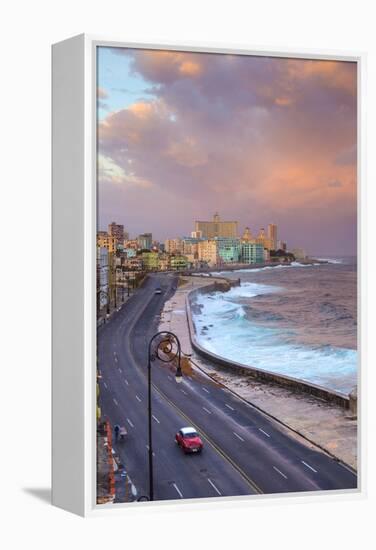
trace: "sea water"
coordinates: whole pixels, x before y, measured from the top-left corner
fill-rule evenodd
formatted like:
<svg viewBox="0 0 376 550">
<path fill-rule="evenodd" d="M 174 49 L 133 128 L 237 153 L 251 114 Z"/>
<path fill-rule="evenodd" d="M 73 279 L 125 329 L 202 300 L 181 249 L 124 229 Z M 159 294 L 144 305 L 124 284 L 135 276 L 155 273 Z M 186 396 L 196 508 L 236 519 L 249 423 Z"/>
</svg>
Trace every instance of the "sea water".
<svg viewBox="0 0 376 550">
<path fill-rule="evenodd" d="M 295 262 L 290 266 L 278 266 L 218 273 L 226 277 L 241 280 L 241 285 L 233 288 L 228 292 L 220 292 L 198 295 L 193 313 L 199 343 L 205 348 L 221 356 L 247 365 L 297 378 L 344 393 L 349 393 L 356 384 L 357 375 L 357 294 L 356 263 L 353 258 L 325 258 L 326 264 L 305 265 Z"/>
</svg>

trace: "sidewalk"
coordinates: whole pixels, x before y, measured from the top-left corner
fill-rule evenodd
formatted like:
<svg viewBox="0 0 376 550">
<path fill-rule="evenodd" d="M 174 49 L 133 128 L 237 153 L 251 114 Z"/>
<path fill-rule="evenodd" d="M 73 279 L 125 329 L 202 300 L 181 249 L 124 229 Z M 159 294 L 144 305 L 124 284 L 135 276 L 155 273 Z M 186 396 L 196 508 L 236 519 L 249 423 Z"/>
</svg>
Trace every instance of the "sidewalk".
<svg viewBox="0 0 376 550">
<path fill-rule="evenodd" d="M 296 435 L 308 445 L 321 447 L 339 459 L 356 469 L 357 463 L 357 421 L 350 416 L 349 412 L 341 408 L 305 394 L 294 393 L 290 390 L 274 384 L 269 384 L 258 381 L 249 376 L 236 375 L 225 370 L 218 366 L 203 359 L 194 352 L 191 346 L 185 304 L 187 294 L 192 290 L 210 284 L 215 281 L 216 277 L 195 277 L 183 276 L 184 283 L 180 285 L 172 298 L 166 302 L 161 316 L 159 330 L 167 330 L 176 334 L 180 340 L 183 354 L 189 357 L 190 365 L 194 371 L 201 370 L 250 403 L 258 407 L 268 414 L 276 418 L 294 431 Z"/>
</svg>

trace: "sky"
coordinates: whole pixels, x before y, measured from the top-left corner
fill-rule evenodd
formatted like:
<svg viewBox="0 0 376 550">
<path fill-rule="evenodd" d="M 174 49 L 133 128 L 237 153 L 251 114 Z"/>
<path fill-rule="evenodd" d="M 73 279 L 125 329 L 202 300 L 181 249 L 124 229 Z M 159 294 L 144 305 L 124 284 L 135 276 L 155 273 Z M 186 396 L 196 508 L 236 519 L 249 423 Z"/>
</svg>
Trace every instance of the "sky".
<svg viewBox="0 0 376 550">
<path fill-rule="evenodd" d="M 299 59 L 100 47 L 98 51 L 98 227 L 105 230 L 111 221 L 123 224 L 132 236 L 151 231 L 156 240 L 190 235 L 196 220 L 210 220 L 217 211 L 223 220 L 238 220 L 241 234 L 247 225 L 254 234 L 270 223 L 278 224 L 278 238 L 287 242 L 289 248 L 302 247 L 312 254 L 356 255 L 357 69 L 353 62 Z"/>
</svg>

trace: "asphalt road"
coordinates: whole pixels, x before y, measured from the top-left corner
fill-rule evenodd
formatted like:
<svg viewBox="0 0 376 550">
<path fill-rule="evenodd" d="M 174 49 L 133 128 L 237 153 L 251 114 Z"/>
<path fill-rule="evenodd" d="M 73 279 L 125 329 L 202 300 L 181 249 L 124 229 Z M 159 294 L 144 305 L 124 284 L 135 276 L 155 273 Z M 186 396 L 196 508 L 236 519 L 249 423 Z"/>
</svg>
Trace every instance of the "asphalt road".
<svg viewBox="0 0 376 550">
<path fill-rule="evenodd" d="M 156 360 L 152 364 L 153 396 L 152 402 L 153 418 L 154 482 L 155 499 L 162 500 L 242 495 L 261 493 L 290 493 L 329 490 L 357 488 L 357 477 L 349 468 L 322 452 L 308 447 L 295 437 L 292 433 L 197 370 L 183 372 L 183 383 L 176 385 L 174 367 Z M 171 297 L 177 282 L 175 275 L 153 274 L 144 284 L 98 333 L 98 366 L 100 373 L 100 402 L 103 414 L 108 417 L 112 425 L 126 425 L 128 432 L 126 440 L 117 444 L 116 448 L 139 495 L 148 495 L 147 427 L 147 349 L 150 338 L 158 331 L 159 317 L 165 301 Z M 186 455 L 174 444 L 174 437 L 178 429 L 187 425 L 194 425 L 203 437 L 204 447 L 202 454 Z M 161 296 L 154 293 L 156 286 L 162 289 Z"/>
</svg>

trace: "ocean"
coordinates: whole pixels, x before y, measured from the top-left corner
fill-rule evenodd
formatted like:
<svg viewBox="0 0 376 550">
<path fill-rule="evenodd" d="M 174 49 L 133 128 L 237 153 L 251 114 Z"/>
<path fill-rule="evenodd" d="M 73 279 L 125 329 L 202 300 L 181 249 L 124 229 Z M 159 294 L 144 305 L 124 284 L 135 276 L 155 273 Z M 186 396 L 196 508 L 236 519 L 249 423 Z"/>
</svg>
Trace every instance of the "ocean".
<svg viewBox="0 0 376 550">
<path fill-rule="evenodd" d="M 228 293 L 216 292 L 199 296 L 193 314 L 199 343 L 205 348 L 219 355 L 247 365 L 297 378 L 344 393 L 349 393 L 357 383 L 357 283 L 356 262 L 354 258 L 329 258 L 327 264 L 305 265 L 295 262 L 291 265 L 225 272 L 215 274 L 235 279 L 241 278 L 241 286 L 232 288 Z"/>
</svg>

